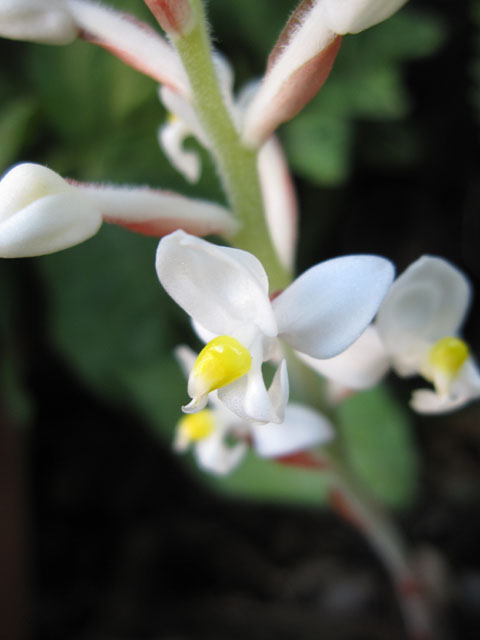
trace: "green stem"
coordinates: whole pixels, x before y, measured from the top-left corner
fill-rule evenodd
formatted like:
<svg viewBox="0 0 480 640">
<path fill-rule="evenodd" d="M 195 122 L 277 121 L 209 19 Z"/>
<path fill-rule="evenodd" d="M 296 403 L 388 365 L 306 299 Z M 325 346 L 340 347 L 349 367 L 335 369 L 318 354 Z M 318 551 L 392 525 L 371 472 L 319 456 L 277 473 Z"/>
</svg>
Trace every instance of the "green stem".
<svg viewBox="0 0 480 640">
<path fill-rule="evenodd" d="M 195 26 L 189 34 L 173 39 L 189 77 L 195 110 L 211 144 L 211 152 L 231 206 L 242 225 L 240 230 L 232 240 L 234 245 L 249 251 L 259 258 L 268 274 L 271 290 L 284 289 L 291 281 L 291 275 L 280 263 L 271 241 L 265 218 L 257 167 L 257 151 L 245 147 L 242 143 L 223 99 L 212 59 L 212 50 L 208 34 L 208 29 L 202 0 L 190 0 L 192 7 L 196 14 Z"/>
</svg>

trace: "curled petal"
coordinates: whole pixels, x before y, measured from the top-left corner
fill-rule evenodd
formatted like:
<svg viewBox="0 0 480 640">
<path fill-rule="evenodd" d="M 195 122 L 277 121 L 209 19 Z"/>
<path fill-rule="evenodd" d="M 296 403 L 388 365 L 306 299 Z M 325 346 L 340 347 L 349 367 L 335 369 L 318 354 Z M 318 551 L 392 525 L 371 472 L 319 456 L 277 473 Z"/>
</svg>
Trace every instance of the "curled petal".
<svg viewBox="0 0 480 640">
<path fill-rule="evenodd" d="M 238 442 L 233 445 L 228 445 L 225 441 L 226 434 L 219 430 L 209 437 L 198 442 L 195 447 L 194 452 L 195 457 L 199 466 L 209 472 L 218 475 L 225 475 L 229 473 L 241 462 L 247 451 L 248 448 L 245 442 Z"/>
<path fill-rule="evenodd" d="M 177 231 L 161 240 L 157 251 L 156 266 L 159 279 L 169 295 L 195 320 L 207 330 L 219 335 L 225 334 L 234 335 L 246 325 L 259 328 L 267 335 L 276 336 L 276 325 L 268 295 L 268 281 L 263 267 L 253 255 L 240 250 L 217 246 L 189 235 L 181 231 Z"/>
<path fill-rule="evenodd" d="M 380 309 L 376 323 L 381 338 L 387 350 L 392 357 L 396 368 L 401 375 L 409 375 L 418 371 L 426 349 L 442 337 L 456 335 L 461 327 L 468 308 L 471 296 L 471 287 L 467 279 L 461 271 L 442 258 L 427 256 L 423 256 L 411 265 L 393 284 Z"/>
<path fill-rule="evenodd" d="M 218 390 L 218 398 L 231 412 L 246 422 L 259 424 L 270 423 L 279 423 L 283 421 L 285 408 L 288 398 L 288 379 L 285 362 L 281 363 L 275 375 L 270 389 L 267 391 L 263 377 L 261 366 L 263 359 L 263 348 L 261 338 L 249 348 L 252 356 L 252 365 L 249 373 L 226 387 Z"/>
<path fill-rule="evenodd" d="M 250 428 L 256 453 L 262 457 L 271 458 L 280 457 L 309 449 L 315 446 L 324 444 L 334 438 L 334 428 L 328 419 L 319 413 L 308 407 L 292 403 L 287 406 L 285 413 L 285 421 L 280 424 L 255 425 Z"/>
<path fill-rule="evenodd" d="M 342 352 L 359 337 L 371 322 L 391 284 L 394 274 L 393 265 L 384 258 L 368 255 L 357 255 L 332 259 L 314 266 L 304 273 L 272 302 L 278 325 L 279 335 L 294 348 L 315 358 L 330 358 Z"/>
<path fill-rule="evenodd" d="M 324 7 L 325 17 L 329 27 L 337 34 L 357 33 L 366 29 L 388 18 L 407 2 L 405 0 L 318 0 Z"/>
<path fill-rule="evenodd" d="M 161 147 L 174 167 L 183 175 L 185 179 L 192 183 L 196 183 L 200 177 L 201 165 L 199 156 L 197 152 L 193 150 L 188 150 L 183 148 L 183 141 L 192 133 L 180 119 L 173 118 L 159 129 L 158 139 Z"/>
<path fill-rule="evenodd" d="M 440 394 L 430 389 L 420 389 L 413 392 L 411 401 L 410 403 L 413 409 L 420 413 L 437 414 L 449 412 L 464 406 L 473 400 L 480 398 L 480 373 L 478 367 L 473 358 L 469 358 L 465 363 L 451 386 L 447 394 Z"/>
<path fill-rule="evenodd" d="M 0 0 L 0 36 L 16 40 L 34 41 L 40 43 L 62 45 L 70 43 L 77 37 L 78 29 L 63 0 Z"/>
<path fill-rule="evenodd" d="M 267 221 L 273 243 L 283 265 L 290 270 L 293 268 L 297 238 L 298 212 L 296 197 L 292 179 L 281 146 L 276 138 L 271 137 L 262 147 L 258 155 L 258 168 Z"/>
<path fill-rule="evenodd" d="M 128 14 L 122 13 L 88 0 L 64 0 L 84 39 L 105 48 L 131 66 L 160 82 L 169 86 L 176 91 L 183 95 L 190 95 L 190 90 L 188 78 L 179 57 L 169 43 L 146 24 L 139 21 Z"/>
<path fill-rule="evenodd" d="M 299 357 L 310 367 L 330 380 L 336 382 L 349 389 L 366 389 L 376 385 L 387 372 L 390 365 L 389 358 L 374 326 L 369 326 L 359 338 L 343 352 L 333 358 L 320 360 L 298 352 Z"/>
<path fill-rule="evenodd" d="M 85 183 L 71 182 L 102 214 L 104 221 L 123 226 L 133 231 L 153 236 L 164 236 L 179 228 L 187 230 L 193 234 L 204 235 L 215 233 L 228 236 L 237 229 L 237 224 L 233 217 L 225 208 L 211 202 L 188 198 L 172 192 L 152 189 L 145 187 L 122 187 Z"/>
<path fill-rule="evenodd" d="M 269 58 L 267 71 L 256 95 L 251 102 L 244 119 L 243 140 L 247 145 L 258 146 L 272 134 L 279 124 L 288 120 L 298 113 L 313 97 L 323 85 L 329 74 L 340 45 L 341 39 L 329 27 L 325 20 L 323 3 L 304 0 L 293 14 L 280 36 Z"/>
</svg>

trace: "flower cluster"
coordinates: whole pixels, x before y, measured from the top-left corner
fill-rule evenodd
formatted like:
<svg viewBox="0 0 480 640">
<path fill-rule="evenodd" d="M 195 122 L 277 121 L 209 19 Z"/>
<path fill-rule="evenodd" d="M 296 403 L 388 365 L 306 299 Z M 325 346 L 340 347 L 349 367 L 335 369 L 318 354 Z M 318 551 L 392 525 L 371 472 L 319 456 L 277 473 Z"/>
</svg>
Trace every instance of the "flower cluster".
<svg viewBox="0 0 480 640">
<path fill-rule="evenodd" d="M 327 79 L 344 35 L 361 31 L 391 16 L 406 0 L 303 0 L 288 21 L 270 55 L 264 77 L 234 96 L 232 71 L 226 59 L 205 46 L 202 78 L 196 77 L 191 67 L 191 38 L 202 42 L 202 13 L 200 0 L 144 0 L 168 37 L 125 14 L 89 0 L 0 0 L 0 36 L 65 46 L 77 37 L 102 47 L 159 83 L 159 97 L 170 115 L 158 132 L 159 143 L 175 168 L 190 182 L 198 181 L 201 170 L 199 155 L 183 146 L 186 136 L 192 136 L 213 155 L 226 191 L 228 207 L 145 186 L 121 186 L 76 182 L 40 165 L 27 163 L 11 168 L 0 181 L 0 257 L 35 256 L 68 248 L 93 236 L 105 221 L 161 238 L 156 257 L 157 276 L 167 292 L 190 315 L 195 330 L 206 345 L 197 356 L 183 348 L 178 355 L 188 379 L 188 402 L 174 440 L 178 452 L 193 446 L 200 466 L 217 474 L 227 473 L 239 463 L 250 444 L 261 457 L 280 457 L 328 442 L 333 436 L 334 425 L 314 407 L 289 402 L 288 362 L 298 359 L 329 380 L 351 391 L 376 385 L 390 368 L 402 376 L 421 374 L 434 388 L 416 390 L 411 407 L 420 412 L 435 413 L 455 409 L 480 396 L 480 374 L 466 344 L 459 335 L 472 291 L 463 273 L 441 258 L 423 256 L 394 281 L 394 268 L 387 259 L 372 255 L 341 256 L 313 266 L 292 282 L 289 276 L 294 264 L 298 211 L 292 181 L 275 130 L 305 107 Z M 271 263 L 263 265 L 257 257 L 247 250 L 257 236 Z M 228 239 L 234 247 L 221 246 L 196 237 L 212 234 Z M 204 81 L 211 88 L 213 108 L 199 98 Z M 274 271 L 283 274 L 281 288 L 268 281 Z M 273 375 L 269 385 L 265 381 L 265 367 L 271 364 Z M 232 447 L 226 443 L 232 435 L 237 441 Z M 245 191 L 259 192 L 259 201 Z"/>
</svg>

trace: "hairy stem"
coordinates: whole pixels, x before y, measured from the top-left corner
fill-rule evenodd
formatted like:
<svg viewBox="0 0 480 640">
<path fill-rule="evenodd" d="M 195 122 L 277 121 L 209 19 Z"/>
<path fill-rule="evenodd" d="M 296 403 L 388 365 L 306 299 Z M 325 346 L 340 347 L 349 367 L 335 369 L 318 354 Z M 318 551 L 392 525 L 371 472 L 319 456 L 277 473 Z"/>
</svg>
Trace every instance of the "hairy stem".
<svg viewBox="0 0 480 640">
<path fill-rule="evenodd" d="M 203 4 L 202 0 L 191 0 L 192 7 L 196 14 L 195 27 L 188 35 L 175 38 L 174 43 L 181 57 L 189 78 L 196 112 L 210 140 L 212 154 L 224 188 L 232 208 L 242 224 L 241 229 L 233 239 L 235 246 L 248 250 L 260 259 L 268 274 L 272 290 L 281 289 L 290 284 L 291 276 L 280 263 L 272 244 L 266 223 L 257 167 L 257 153 L 241 144 L 239 136 L 223 98 L 216 74 Z"/>
</svg>

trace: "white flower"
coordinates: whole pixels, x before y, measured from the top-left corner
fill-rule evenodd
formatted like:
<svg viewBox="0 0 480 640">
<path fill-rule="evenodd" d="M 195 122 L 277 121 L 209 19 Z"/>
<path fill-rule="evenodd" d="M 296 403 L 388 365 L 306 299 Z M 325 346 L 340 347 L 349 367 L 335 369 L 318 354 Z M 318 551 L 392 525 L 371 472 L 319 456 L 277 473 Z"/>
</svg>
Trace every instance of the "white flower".
<svg viewBox="0 0 480 640">
<path fill-rule="evenodd" d="M 399 376 L 420 375 L 433 384 L 434 389 L 421 389 L 414 391 L 411 404 L 416 411 L 423 413 L 442 413 L 462 406 L 480 395 L 480 374 L 466 343 L 458 336 L 468 309 L 472 288 L 463 273 L 444 259 L 430 256 L 424 256 L 415 262 L 395 281 L 381 306 L 375 323 L 344 353 L 330 360 L 323 361 L 308 359 L 307 363 L 328 378 L 354 389 L 366 388 L 377 383 L 391 366 Z"/>
<path fill-rule="evenodd" d="M 267 276 L 260 262 L 246 251 L 213 245 L 178 231 L 164 238 L 157 249 L 156 267 L 160 281 L 169 294 L 210 337 L 215 336 L 200 354 L 190 376 L 188 388 L 192 401 L 184 410 L 193 412 L 205 407 L 209 393 L 217 388 L 220 400 L 232 411 L 244 420 L 262 423 L 282 421 L 288 393 L 288 381 L 285 363 L 280 363 L 268 392 L 263 379 L 261 364 L 278 354 L 279 338 L 295 349 L 317 358 L 332 357 L 347 348 L 364 330 L 371 321 L 392 281 L 394 270 L 390 262 L 377 256 L 348 256 L 330 260 L 309 269 L 271 302 L 269 297 Z"/>
<path fill-rule="evenodd" d="M 310 408 L 299 404 L 290 404 L 286 407 L 284 423 L 278 424 L 269 424 L 255 425 L 243 421 L 226 407 L 217 397 L 217 393 L 210 393 L 210 408 L 204 409 L 197 413 L 184 416 L 177 425 L 173 447 L 178 452 L 185 452 L 192 446 L 197 463 L 202 469 L 218 475 L 224 475 L 232 471 L 242 460 L 250 443 L 258 456 L 266 458 L 276 458 L 297 453 L 325 443 L 331 440 L 334 435 L 333 426 L 324 416 Z M 177 358 L 187 376 L 194 365 L 196 357 L 193 351 L 185 347 L 179 347 L 176 351 Z M 236 439 L 233 443 L 229 439 Z"/>
<path fill-rule="evenodd" d="M 8 258 L 37 256 L 54 252 L 79 244 L 97 233 L 103 221 L 118 224 L 131 230 L 159 237 L 180 228 L 202 235 L 213 233 L 228 235 L 235 232 L 237 224 L 230 212 L 215 203 L 187 198 L 171 192 L 150 189 L 145 187 L 118 187 L 93 184 L 84 184 L 66 180 L 52 170 L 38 164 L 24 163 L 14 167 L 0 180 L 0 257 Z"/>
<path fill-rule="evenodd" d="M 376 324 L 378 332 L 395 371 L 402 376 L 420 374 L 434 385 L 434 390 L 424 389 L 414 392 L 411 406 L 419 412 L 434 413 L 448 411 L 463 405 L 472 399 L 480 396 L 480 375 L 466 344 L 458 337 L 470 303 L 471 287 L 463 273 L 444 259 L 430 256 L 423 256 L 409 267 L 394 283 L 379 312 Z"/>
</svg>

